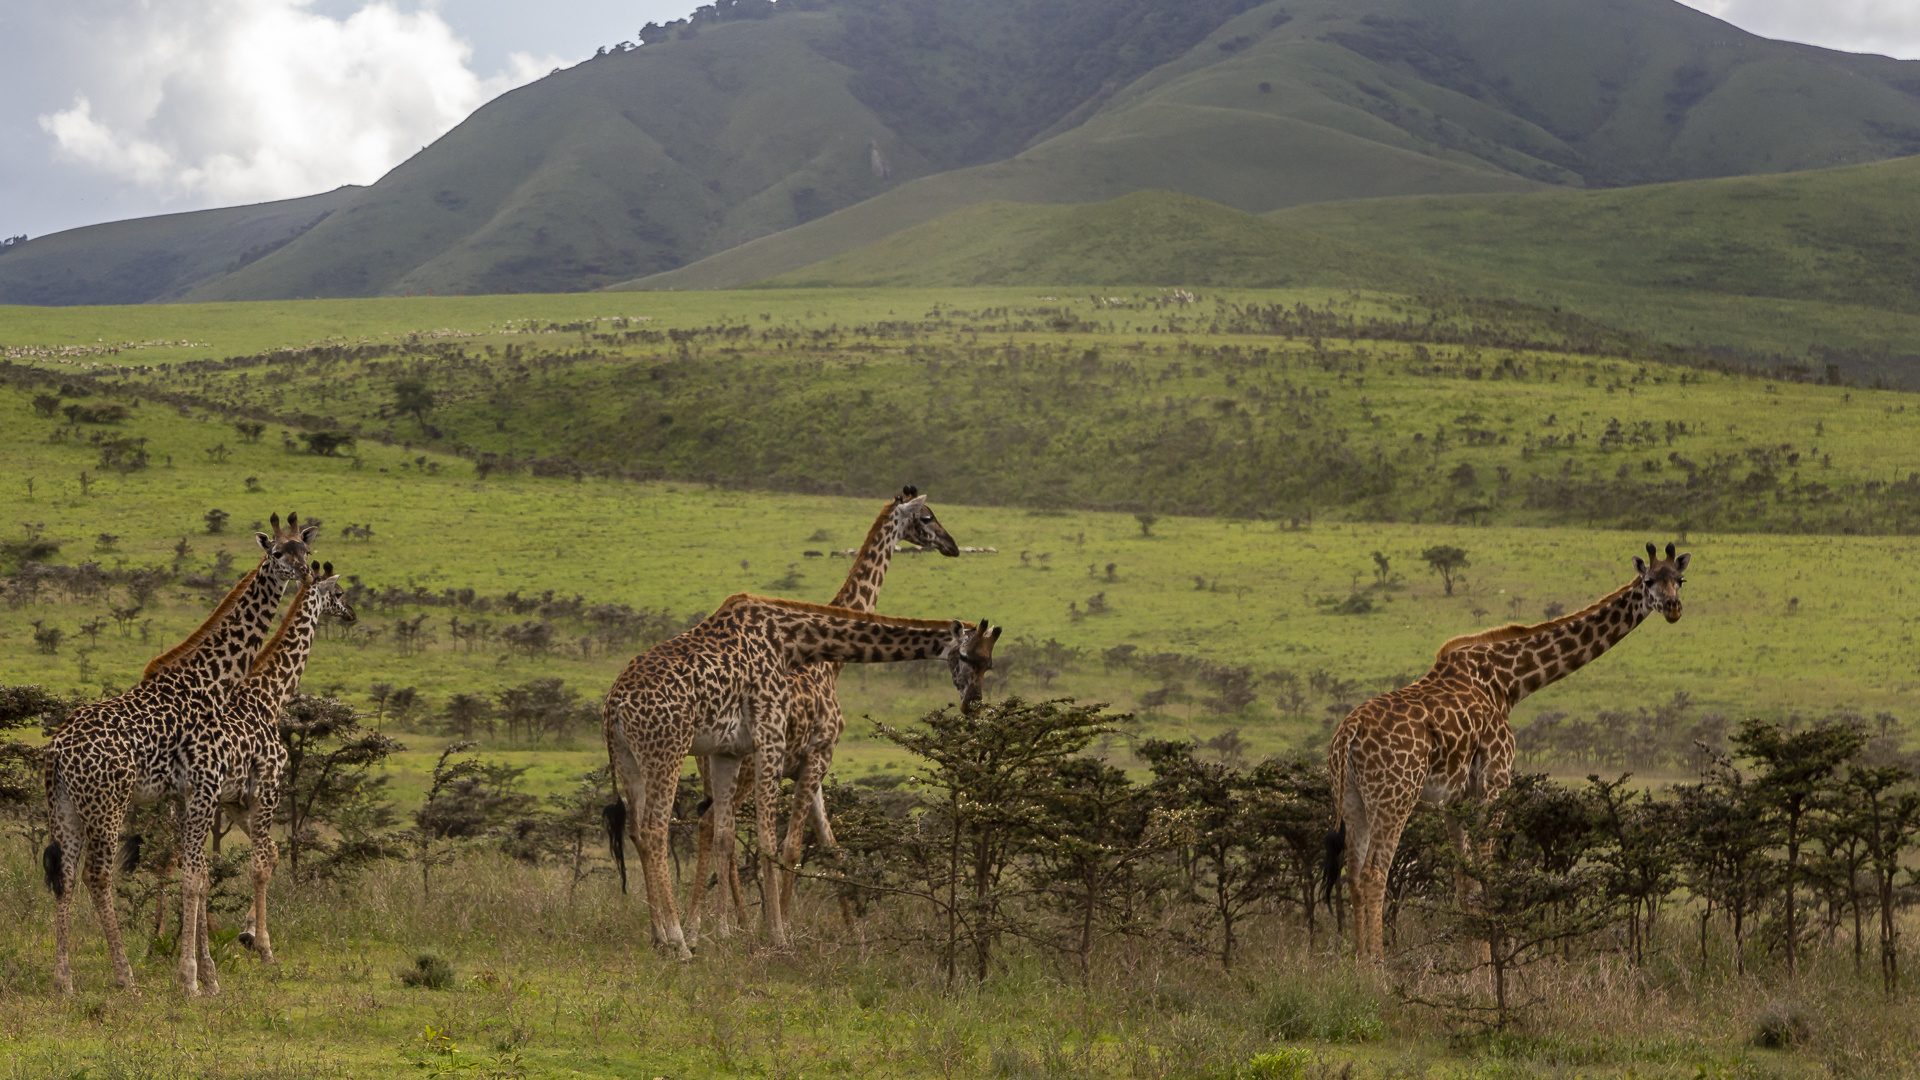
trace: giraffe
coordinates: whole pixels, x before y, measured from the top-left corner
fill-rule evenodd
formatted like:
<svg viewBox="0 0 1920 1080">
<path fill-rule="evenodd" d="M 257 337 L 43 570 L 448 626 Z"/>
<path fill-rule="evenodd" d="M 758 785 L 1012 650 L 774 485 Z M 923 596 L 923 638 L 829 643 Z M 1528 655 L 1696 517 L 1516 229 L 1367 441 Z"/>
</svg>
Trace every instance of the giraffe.
<svg viewBox="0 0 1920 1080">
<path fill-rule="evenodd" d="M 1515 742 L 1508 720 L 1513 704 L 1597 658 L 1657 610 L 1671 623 L 1681 618 L 1680 588 L 1691 556 L 1668 543 L 1664 560 L 1649 543 L 1647 561 L 1634 557 L 1635 576 L 1628 583 L 1580 611 L 1536 625 L 1515 624 L 1454 638 L 1442 644 L 1431 671 L 1412 685 L 1374 697 L 1350 712 L 1335 731 L 1327 757 L 1338 830 L 1328 838 L 1325 896 L 1330 904 L 1344 854 L 1351 877 L 1357 956 L 1376 960 L 1383 957 L 1383 901 L 1388 871 L 1401 834 L 1418 800 L 1441 808 L 1454 844 L 1464 857 L 1471 854 L 1465 832 L 1451 808 L 1469 800 L 1484 803 L 1497 798 L 1510 784 Z M 1457 873 L 1456 890 L 1463 906 L 1473 901 L 1470 880 Z"/>
<path fill-rule="evenodd" d="M 681 766 L 688 754 L 714 755 L 717 763 L 753 756 L 763 904 L 768 935 L 775 949 L 787 946 L 775 867 L 775 809 L 786 753 L 785 744 L 794 668 L 817 662 L 876 663 L 939 657 L 947 661 L 964 707 L 978 700 L 1000 629 L 987 623 L 904 619 L 737 593 L 700 624 L 634 658 L 612 686 L 605 704 L 603 727 L 619 797 L 607 812 L 609 833 L 617 859 L 624 859 L 624 831 L 641 855 L 654 943 L 672 948 L 681 960 L 692 957 L 675 908 L 667 870 L 667 827 Z"/>
<path fill-rule="evenodd" d="M 190 636 L 148 664 L 139 683 L 117 697 L 80 706 L 49 740 L 42 758 L 51 837 L 42 859 L 46 882 L 55 895 L 56 986 L 71 995 L 70 908 L 82 865 L 119 986 L 137 992 L 113 904 L 114 853 L 128 806 L 171 796 L 181 800 L 182 923 L 179 975 L 187 994 L 199 994 L 198 921 L 208 886 L 206 847 L 217 790 L 217 769 L 207 719 L 217 715 L 241 684 L 274 626 L 285 584 L 308 575 L 306 558 L 317 527 L 301 528 L 292 514 L 284 532 L 275 513 L 272 534 L 255 533 L 264 555 Z M 218 982 L 208 969 L 207 991 L 218 993 Z"/>
<path fill-rule="evenodd" d="M 783 775 L 796 781 L 782 855 L 784 865 L 798 867 L 808 822 L 825 848 L 833 851 L 835 843 L 825 810 L 822 785 L 846 722 L 835 690 L 842 665 L 832 662 L 811 664 L 794 673 Z M 844 581 L 828 606 L 872 613 L 895 549 L 903 543 L 932 548 L 947 557 L 958 557 L 959 547 L 926 505 L 926 497 L 910 484 L 886 504 L 874 521 Z M 710 863 L 715 846 L 727 854 L 723 861 L 735 917 L 744 925 L 745 915 L 734 848 L 734 822 L 756 776 L 751 757 L 731 761 L 715 770 L 713 755 L 698 760 L 709 789 L 699 830 L 696 869 L 688 903 L 688 935 L 698 941 Z M 797 876 L 785 875 L 781 911 L 791 911 Z M 729 925 L 723 917 L 719 927 L 724 937 Z M 843 899 L 843 917 L 851 917 Z"/>
<path fill-rule="evenodd" d="M 266 962 L 275 960 L 265 920 L 265 893 L 277 863 L 277 847 L 270 834 L 278 803 L 288 753 L 280 738 L 279 719 L 282 708 L 298 688 L 312 647 L 316 624 L 323 615 L 351 624 L 357 617 L 330 562 L 312 564 L 277 632 L 262 650 L 217 723 L 223 757 L 216 803 L 251 841 L 251 878 L 255 897 L 239 941 Z M 199 937 L 202 964 L 211 967 L 203 912 Z"/>
<path fill-rule="evenodd" d="M 268 963 L 274 959 L 265 921 L 265 892 L 277 863 L 277 848 L 270 834 L 288 755 L 277 730 L 280 711 L 298 686 L 311 648 L 315 626 L 322 615 L 352 624 L 357 616 L 340 585 L 332 564 L 312 562 L 274 636 L 263 647 L 238 690 L 213 722 L 219 785 L 216 805 L 251 841 L 251 874 L 255 899 L 238 941 Z M 159 870 L 163 880 L 156 898 L 155 933 L 159 933 L 164 920 L 165 879 L 178 869 L 177 848 Z M 207 910 L 199 916 L 198 963 L 203 971 L 212 971 Z M 123 870 L 137 852 L 140 838 L 136 836 Z"/>
</svg>

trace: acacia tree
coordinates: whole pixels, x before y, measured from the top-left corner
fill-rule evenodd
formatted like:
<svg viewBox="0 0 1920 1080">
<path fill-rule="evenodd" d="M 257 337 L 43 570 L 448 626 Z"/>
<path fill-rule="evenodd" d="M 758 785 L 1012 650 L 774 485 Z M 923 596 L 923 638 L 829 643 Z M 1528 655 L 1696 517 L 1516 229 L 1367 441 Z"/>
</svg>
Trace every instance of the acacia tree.
<svg viewBox="0 0 1920 1080">
<path fill-rule="evenodd" d="M 393 408 L 399 413 L 412 415 L 424 428 L 424 415 L 434 409 L 437 404 L 435 393 L 428 388 L 424 380 L 415 376 L 398 380 L 393 386 L 394 398 Z"/>
<path fill-rule="evenodd" d="M 1191 897 L 1207 908 L 1208 920 L 1221 928 L 1220 955 L 1224 968 L 1232 969 L 1238 925 L 1287 884 L 1288 848 L 1274 826 L 1292 800 L 1280 774 L 1272 770 L 1239 771 L 1220 763 L 1198 761 L 1190 741 L 1146 740 L 1137 751 L 1155 773 L 1151 788 L 1159 802 L 1186 815 L 1188 888 Z"/>
<path fill-rule="evenodd" d="M 1732 739 L 1740 755 L 1760 766 L 1751 791 L 1763 809 L 1777 824 L 1783 844 L 1784 953 L 1790 978 L 1797 972 L 1797 888 L 1799 883 L 1802 844 L 1808 839 L 1812 816 L 1821 809 L 1826 788 L 1845 763 L 1856 754 L 1865 742 L 1865 733 L 1853 724 L 1824 724 L 1799 733 L 1787 733 L 1777 726 L 1750 718 Z"/>
<path fill-rule="evenodd" d="M 914 778 L 927 796 L 924 809 L 904 832 L 901 855 L 916 880 L 908 891 L 927 900 L 943 924 L 941 949 L 949 987 L 956 981 L 962 947 L 970 952 L 975 979 L 984 982 L 990 970 L 994 941 L 1005 932 L 1031 937 L 1031 929 L 1017 920 L 1013 907 L 1018 876 L 1008 874 L 1045 825 L 1045 799 L 1058 789 L 1061 766 L 1098 736 L 1112 730 L 1100 704 L 1082 705 L 1065 699 L 1032 703 L 1010 697 L 969 710 L 944 707 L 925 716 L 919 729 L 902 729 L 876 723 L 876 733 L 926 762 Z"/>
<path fill-rule="evenodd" d="M 1894 924 L 1896 879 L 1901 870 L 1902 854 L 1920 839 L 1920 793 L 1911 789 L 1912 773 L 1898 766 L 1869 767 L 1850 766 L 1841 797 L 1850 810 L 1848 816 L 1865 841 L 1875 879 L 1879 916 L 1881 969 L 1885 994 L 1892 995 L 1899 985 L 1897 938 Z"/>
<path fill-rule="evenodd" d="M 1043 826 L 1033 837 L 1029 879 L 1042 899 L 1067 919 L 1056 946 L 1074 957 L 1083 987 L 1090 984 L 1090 952 L 1101 937 L 1143 932 L 1145 925 L 1140 878 L 1149 873 L 1149 860 L 1181 839 L 1178 816 L 1156 807 L 1147 789 L 1130 781 L 1125 771 L 1088 757 L 1062 761 L 1050 786 L 1039 799 Z"/>
<path fill-rule="evenodd" d="M 1701 784 L 1676 787 L 1683 872 L 1688 887 L 1707 900 L 1700 914 L 1700 956 L 1703 976 L 1708 960 L 1708 927 L 1716 905 L 1725 912 L 1731 925 L 1736 971 L 1744 975 L 1745 921 L 1773 891 L 1769 853 L 1780 840 L 1774 820 L 1763 811 L 1750 783 L 1724 755 L 1711 754 L 1707 777 Z"/>
<path fill-rule="evenodd" d="M 292 872 L 298 877 L 303 856 L 310 852 L 326 855 L 325 866 L 350 865 L 386 853 L 384 833 L 394 822 L 393 807 L 384 797 L 389 777 L 372 773 L 372 766 L 406 747 L 382 733 L 364 731 L 354 710 L 343 702 L 317 695 L 297 694 L 284 706 L 279 719 L 279 736 L 288 753 L 278 817 L 287 824 L 288 851 Z M 320 830 L 324 824 L 338 836 L 330 842 Z"/>
<path fill-rule="evenodd" d="M 1421 556 L 1433 572 L 1438 573 L 1442 578 L 1446 597 L 1451 596 L 1454 583 L 1464 570 L 1471 567 L 1467 552 L 1463 548 L 1447 545 L 1437 545 L 1423 549 Z"/>
</svg>

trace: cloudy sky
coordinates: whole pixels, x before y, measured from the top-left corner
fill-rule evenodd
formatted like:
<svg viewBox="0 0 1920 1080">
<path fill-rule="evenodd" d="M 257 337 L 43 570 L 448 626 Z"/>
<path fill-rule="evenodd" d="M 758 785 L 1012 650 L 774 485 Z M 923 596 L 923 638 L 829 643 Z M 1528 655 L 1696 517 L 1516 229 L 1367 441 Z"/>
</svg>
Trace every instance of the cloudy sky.
<svg viewBox="0 0 1920 1080">
<path fill-rule="evenodd" d="M 107 220 L 312 194 L 347 183 L 368 184 L 498 94 L 592 55 L 596 47 L 633 39 L 640 24 L 684 16 L 695 0 L 234 0 L 10 0 L 0 4 L 0 40 L 10 43 L 0 74 L 0 235 L 38 235 Z M 1685 0 L 1689 5 L 1759 34 L 1848 50 L 1920 59 L 1920 0 Z"/>
</svg>

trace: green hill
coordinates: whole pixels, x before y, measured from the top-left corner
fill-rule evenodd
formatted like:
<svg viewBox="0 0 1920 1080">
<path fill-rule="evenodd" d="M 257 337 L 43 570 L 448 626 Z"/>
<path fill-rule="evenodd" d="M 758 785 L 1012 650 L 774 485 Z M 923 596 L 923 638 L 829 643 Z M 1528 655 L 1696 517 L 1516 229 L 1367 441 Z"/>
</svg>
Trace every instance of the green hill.
<svg viewBox="0 0 1920 1080">
<path fill-rule="evenodd" d="M 1401 256 L 1441 260 L 1511 281 L 1561 281 L 1782 298 L 1920 313 L 1920 157 L 1881 163 L 1783 175 L 1718 179 L 1608 191 L 1390 199 L 1295 208 L 1272 215 L 1272 220 Z"/>
<path fill-rule="evenodd" d="M 366 189 L 348 186 L 306 198 L 106 223 L 40 237 L 8 250 L 0 261 L 0 304 L 24 305 L 118 304 L 160 302 L 175 299 L 197 284 L 233 272 L 283 246 L 351 202 Z"/>
<path fill-rule="evenodd" d="M 633 280 L 645 287 L 722 287 L 786 273 L 976 202 L 1089 203 L 1150 189 L 1174 190 L 1255 214 L 1313 202 L 1391 196 L 1610 186 L 1867 162 L 1920 151 L 1920 64 L 1761 40 L 1669 0 L 1621 0 L 1605 7 L 1565 0 L 840 0 L 746 0 L 710 7 L 688 24 L 648 28 L 641 48 L 618 49 L 501 97 L 290 242 L 227 272 L 113 284 L 96 266 L 165 262 L 166 248 L 206 246 L 208 219 L 185 216 L 101 228 L 100 244 L 86 254 L 45 237 L 0 260 L 0 302 L 119 302 L 578 290 Z M 265 242 L 251 241 L 206 269 L 220 271 Z"/>
<path fill-rule="evenodd" d="M 1826 170 L 1604 190 L 1328 201 L 1256 217 L 1175 193 L 1149 192 L 1086 207 L 985 204 L 962 210 L 765 282 L 774 286 L 1155 284 L 1246 288 L 1294 284 L 1341 285 L 1412 293 L 1500 297 L 1571 311 L 1622 330 L 1689 345 L 1808 357 L 1816 367 L 1835 362 L 1848 378 L 1913 383 L 1920 373 L 1920 216 L 1910 193 L 1920 189 L 1920 157 Z"/>
<path fill-rule="evenodd" d="M 1098 284 L 1273 287 L 1308 284 L 1363 286 L 1412 292 L 1438 285 L 1443 277 L 1410 261 L 1382 256 L 1370 249 L 1250 215 L 1194 197 L 1156 190 L 1091 205 L 1043 206 L 993 202 L 967 207 L 849 253 L 765 282 L 774 287 Z"/>
</svg>

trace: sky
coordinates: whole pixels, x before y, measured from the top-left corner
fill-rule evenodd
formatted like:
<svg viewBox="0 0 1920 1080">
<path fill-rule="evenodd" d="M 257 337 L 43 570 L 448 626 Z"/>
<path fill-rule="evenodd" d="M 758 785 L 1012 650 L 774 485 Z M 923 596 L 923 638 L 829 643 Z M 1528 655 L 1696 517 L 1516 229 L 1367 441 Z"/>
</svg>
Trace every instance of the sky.
<svg viewBox="0 0 1920 1080">
<path fill-rule="evenodd" d="M 0 2 L 0 40 L 11 44 L 0 68 L 0 236 L 35 236 L 103 221 L 315 194 L 347 183 L 368 184 L 451 128 L 488 100 L 621 41 L 635 40 L 641 24 L 684 16 L 696 0 L 30 0 Z M 1684 0 L 1687 4 L 1759 35 L 1920 60 L 1920 0 Z"/>
</svg>

